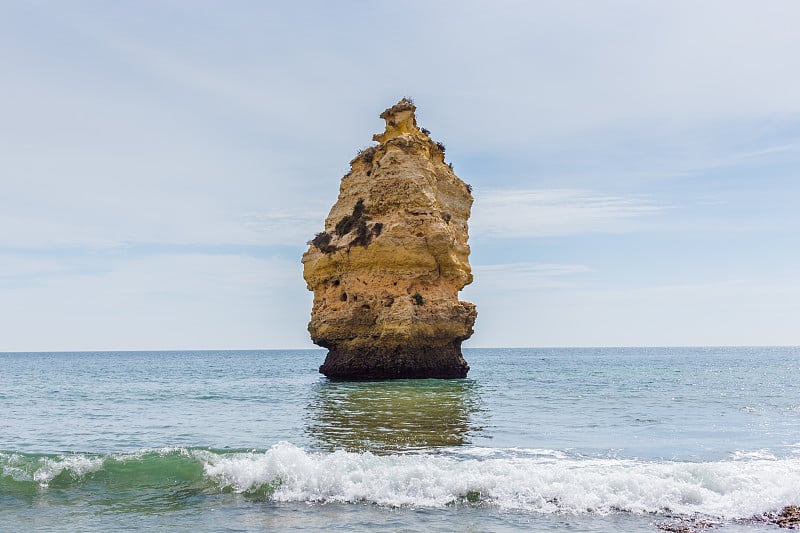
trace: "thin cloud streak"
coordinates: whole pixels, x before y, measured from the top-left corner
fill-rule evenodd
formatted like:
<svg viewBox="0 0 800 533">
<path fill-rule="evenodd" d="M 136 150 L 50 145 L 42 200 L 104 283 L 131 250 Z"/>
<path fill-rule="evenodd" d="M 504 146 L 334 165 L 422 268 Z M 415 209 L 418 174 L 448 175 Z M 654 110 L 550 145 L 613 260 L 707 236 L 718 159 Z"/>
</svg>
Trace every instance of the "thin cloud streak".
<svg viewBox="0 0 800 533">
<path fill-rule="evenodd" d="M 577 284 L 576 276 L 591 273 L 592 269 L 584 265 L 535 263 L 529 262 L 485 265 L 474 265 L 472 268 L 475 279 L 472 286 L 466 290 L 469 292 L 486 290 L 490 291 L 497 290 L 553 289 L 575 288 Z"/>
<path fill-rule="evenodd" d="M 624 232 L 636 230 L 634 220 L 643 217 L 656 215 L 664 211 L 667 207 L 654 204 L 641 197 L 604 195 L 582 190 L 562 189 L 524 189 L 520 190 L 495 190 L 476 193 L 476 202 L 470 227 L 475 238 L 530 238 L 602 232 Z"/>
<path fill-rule="evenodd" d="M 315 234 L 323 229 L 325 215 L 321 212 L 303 212 L 297 213 L 284 211 L 282 212 L 256 213 L 247 214 L 243 217 L 245 226 L 259 235 L 259 240 L 265 244 L 295 246 L 301 246 L 313 238 Z"/>
<path fill-rule="evenodd" d="M 266 346 L 310 347 L 306 327 L 311 297 L 303 286 L 300 263 L 278 258 L 258 259 L 239 255 L 181 254 L 166 253 L 116 260 L 105 258 L 101 269 L 89 259 L 87 269 L 57 272 L 59 266 L 46 258 L 24 283 L 3 284 L 0 277 L 0 301 L 12 304 L 0 306 L 0 321 L 4 326 L 0 351 L 45 351 L 54 350 L 262 348 Z M 19 263 L 8 270 L 11 275 L 26 265 Z"/>
<path fill-rule="evenodd" d="M 468 343 L 473 346 L 499 346 L 518 347 L 541 346 L 707 346 L 730 345 L 798 345 L 796 318 L 800 312 L 800 285 L 795 277 L 772 281 L 739 279 L 690 284 L 666 284 L 650 287 L 632 288 L 625 286 L 609 289 L 584 288 L 564 291 L 526 290 L 505 293 L 502 299 L 492 297 L 485 291 L 476 292 L 473 301 L 479 304 L 479 316 L 474 337 Z"/>
</svg>

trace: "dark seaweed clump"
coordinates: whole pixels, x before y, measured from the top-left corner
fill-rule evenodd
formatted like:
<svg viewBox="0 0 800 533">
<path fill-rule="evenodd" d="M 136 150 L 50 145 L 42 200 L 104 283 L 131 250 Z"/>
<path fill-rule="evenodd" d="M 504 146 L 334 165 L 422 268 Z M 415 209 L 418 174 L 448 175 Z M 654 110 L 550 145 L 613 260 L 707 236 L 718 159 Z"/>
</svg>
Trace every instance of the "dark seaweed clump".
<svg viewBox="0 0 800 533">
<path fill-rule="evenodd" d="M 372 146 L 358 151 L 358 156 L 362 158 L 365 163 L 370 164 L 373 162 L 376 152 L 376 146 Z"/>
<path fill-rule="evenodd" d="M 344 217 L 336 224 L 335 229 L 338 236 L 343 236 L 351 232 L 364 218 L 364 208 L 363 199 L 359 199 L 354 206 L 352 214 Z"/>
<path fill-rule="evenodd" d="M 330 244 L 332 237 L 329 233 L 325 232 L 320 232 L 308 243 L 315 246 L 324 253 L 332 253 L 339 249 L 335 246 Z"/>
<path fill-rule="evenodd" d="M 335 230 L 338 236 L 342 237 L 350 233 L 355 230 L 356 236 L 349 245 L 366 246 L 376 237 L 380 235 L 383 227 L 383 223 L 376 223 L 369 225 L 370 218 L 365 213 L 365 209 L 363 199 L 359 199 L 354 206 L 352 214 L 344 217 L 336 224 Z"/>
</svg>

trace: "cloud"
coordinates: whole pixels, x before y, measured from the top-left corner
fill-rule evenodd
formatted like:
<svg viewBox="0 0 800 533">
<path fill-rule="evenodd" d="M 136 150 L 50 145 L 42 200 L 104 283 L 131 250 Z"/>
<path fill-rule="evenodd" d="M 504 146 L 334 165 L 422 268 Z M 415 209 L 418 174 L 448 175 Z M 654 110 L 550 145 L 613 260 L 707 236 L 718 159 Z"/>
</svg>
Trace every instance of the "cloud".
<svg viewBox="0 0 800 533">
<path fill-rule="evenodd" d="M 92 65 L 95 75 L 105 67 L 122 65 L 134 82 L 157 92 L 155 102 L 171 104 L 167 112 L 183 109 L 187 101 L 202 103 L 191 110 L 206 116 L 203 106 L 223 108 L 226 113 L 251 115 L 254 122 L 268 122 L 258 133 L 270 136 L 271 144 L 287 138 L 337 145 L 343 135 L 353 147 L 369 140 L 369 122 L 389 101 L 407 93 L 416 96 L 430 128 L 444 134 L 448 142 L 471 149 L 489 144 L 525 146 L 575 132 L 639 122 L 649 129 L 658 124 L 800 112 L 798 69 L 787 68 L 786 54 L 800 45 L 793 23 L 800 11 L 795 1 L 772 2 L 769 7 L 741 1 L 707 2 L 676 1 L 662 4 L 627 1 L 581 5 L 580 9 L 563 2 L 499 2 L 488 7 L 484 2 L 424 2 L 411 0 L 400 11 L 382 3 L 350 10 L 320 2 L 275 7 L 250 3 L 244 10 L 225 10 L 206 3 L 150 5 L 148 17 L 133 5 L 115 4 L 98 11 L 49 6 L 47 11 L 27 13 L 28 18 L 51 17 L 62 32 L 69 23 L 73 39 L 94 53 L 78 55 L 86 62 L 105 59 L 110 65 Z M 373 75 L 374 67 L 406 64 L 407 57 L 426 57 L 402 77 Z M 19 23 L 41 43 L 48 43 L 46 29 Z M 335 125 L 336 135 L 317 125 L 322 120 Z M 184 20 L 180 33 L 169 21 Z M 406 35 L 425 35 L 425 39 L 406 39 Z"/>
<path fill-rule="evenodd" d="M 0 341 L 0 351 L 92 350 L 119 349 L 242 349 L 253 348 L 310 347 L 306 326 L 311 306 L 311 294 L 305 290 L 300 262 L 277 258 L 259 259 L 237 255 L 187 254 L 144 254 L 133 258 L 83 259 L 83 269 L 78 269 L 79 259 L 71 259 L 72 270 L 60 270 L 55 258 L 20 260 L 5 272 L 12 274 L 33 266 L 25 283 L 15 282 L 5 286 L 0 277 L 0 321 L 3 325 L 3 337 Z"/>
<path fill-rule="evenodd" d="M 472 235 L 477 238 L 526 238 L 602 232 L 623 232 L 637 229 L 634 220 L 662 212 L 666 207 L 653 204 L 644 197 L 603 195 L 588 191 L 565 189 L 510 189 L 502 190 L 477 191 L 475 203 L 470 224 Z"/>
<path fill-rule="evenodd" d="M 302 246 L 316 234 L 324 229 L 325 214 L 320 211 L 308 212 L 297 212 L 282 211 L 284 212 L 252 213 L 243 217 L 245 226 L 257 233 L 261 242 L 279 245 Z"/>
<path fill-rule="evenodd" d="M 582 265 L 520 262 L 516 263 L 484 265 L 474 265 L 472 268 L 475 280 L 471 286 L 470 292 L 474 291 L 515 290 L 557 288 L 573 288 L 577 285 L 574 277 L 587 273 L 592 272 L 592 268 Z"/>
<path fill-rule="evenodd" d="M 292 194 L 265 197 L 260 201 L 261 194 L 243 193 L 239 185 L 225 187 L 222 183 L 200 195 L 187 184 L 185 190 L 175 185 L 153 183 L 139 187 L 130 187 L 130 183 L 142 183 L 133 177 L 124 176 L 99 185 L 82 179 L 71 180 L 70 188 L 60 184 L 49 189 L 41 186 L 38 179 L 15 185 L 0 182 L 0 248 L 94 247 L 99 248 L 141 243 L 192 245 L 250 245 L 257 246 L 286 245 L 303 246 L 323 225 L 326 213 L 321 209 L 309 208 L 308 203 Z M 120 190 L 114 190 L 114 185 L 119 185 Z"/>
<path fill-rule="evenodd" d="M 470 300 L 478 305 L 478 320 L 475 327 L 476 333 L 467 345 L 478 346 L 701 346 L 728 345 L 800 345 L 796 320 L 800 313 L 800 281 L 794 277 L 777 280 L 732 280 L 687 284 L 672 284 L 635 288 L 625 286 L 609 289 L 521 290 L 504 293 L 502 298 L 493 298 L 481 291 Z"/>
<path fill-rule="evenodd" d="M 321 226 L 351 156 L 382 128 L 379 112 L 405 94 L 417 99 L 420 121 L 449 146 L 448 157 L 476 188 L 471 234 L 478 244 L 501 239 L 514 254 L 475 268 L 482 324 L 498 319 L 492 344 L 503 344 L 509 329 L 501 322 L 520 317 L 520 332 L 530 328 L 526 305 L 536 306 L 542 337 L 572 344 L 632 337 L 637 314 L 608 313 L 607 306 L 626 305 L 624 299 L 585 291 L 591 269 L 576 263 L 601 266 L 609 249 L 597 234 L 650 230 L 674 204 L 669 231 L 690 235 L 710 227 L 724 236 L 713 244 L 743 249 L 740 230 L 787 235 L 749 265 L 767 280 L 779 264 L 791 269 L 797 214 L 794 208 L 800 78 L 789 54 L 800 46 L 796 23 L 800 3 L 779 0 L 768 5 L 739 0 L 583 3 L 579 9 L 567 2 L 408 0 L 401 10 L 378 1 L 349 10 L 330 2 L 270 4 L 245 1 L 241 9 L 225 9 L 214 3 L 108 3 L 88 9 L 82 3 L 10 4 L 0 19 L 0 41 L 5 67 L 0 73 L 0 99 L 7 101 L 0 138 L 0 236 L 0 287 L 4 324 L 27 335 L 14 337 L 22 347 L 31 338 L 58 349 L 96 347 L 222 347 L 303 345 L 310 301 L 299 271 L 299 257 L 270 260 L 176 251 L 198 249 L 303 245 Z M 522 239 L 593 234 L 591 246 L 572 248 L 567 256 L 550 257 Z M 532 304 L 515 300 L 514 286 L 547 293 L 549 300 Z M 684 328 L 677 304 L 673 316 L 640 315 Z M 614 257 L 622 259 L 636 252 L 615 237 Z M 669 330 L 637 324 L 635 328 L 658 340 Z M 399 76 L 374 74 L 396 72 L 410 58 L 425 58 Z M 177 253 L 135 256 L 150 245 Z M 659 272 L 667 286 L 676 280 L 667 263 Z M 84 250 L 84 258 L 63 258 L 64 249 Z M 762 292 L 737 292 L 757 304 Z M 670 290 L 641 297 L 669 299 Z M 687 264 L 699 254 L 683 247 Z M 641 235 L 658 246 L 659 234 Z M 691 300 L 694 290 L 674 289 Z M 603 320 L 593 320 L 580 301 Z M 708 303 L 708 316 L 721 311 Z"/>
<path fill-rule="evenodd" d="M 4 253 L 0 252 L 0 285 L 20 282 L 63 274 L 71 269 L 69 264 L 49 257 L 45 258 L 25 256 L 6 252 Z"/>
</svg>

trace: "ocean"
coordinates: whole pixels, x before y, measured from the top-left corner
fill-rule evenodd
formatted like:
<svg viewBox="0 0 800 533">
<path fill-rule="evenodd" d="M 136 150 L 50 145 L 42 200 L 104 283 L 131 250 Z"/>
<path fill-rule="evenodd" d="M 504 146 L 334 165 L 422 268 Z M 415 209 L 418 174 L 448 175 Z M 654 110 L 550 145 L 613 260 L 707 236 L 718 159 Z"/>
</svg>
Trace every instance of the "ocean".
<svg viewBox="0 0 800 533">
<path fill-rule="evenodd" d="M 762 518 L 800 500 L 800 348 L 762 348 L 467 349 L 464 354 L 471 367 L 468 379 L 332 383 L 316 371 L 326 354 L 322 350 L 45 353 L 0 353 L 0 531 L 412 531 L 513 531 L 652 532 L 662 530 L 748 532 L 777 530 Z"/>
</svg>

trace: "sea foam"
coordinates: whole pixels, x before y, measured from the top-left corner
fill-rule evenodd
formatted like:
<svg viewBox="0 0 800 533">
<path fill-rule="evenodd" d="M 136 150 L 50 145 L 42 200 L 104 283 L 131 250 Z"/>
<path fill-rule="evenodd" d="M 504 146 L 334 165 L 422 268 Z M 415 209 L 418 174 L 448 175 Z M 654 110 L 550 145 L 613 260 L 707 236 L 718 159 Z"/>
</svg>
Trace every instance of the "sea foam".
<svg viewBox="0 0 800 533">
<path fill-rule="evenodd" d="M 205 464 L 205 473 L 221 487 L 245 493 L 269 487 L 270 498 L 277 501 L 340 502 L 368 502 L 388 506 L 437 507 L 478 502 L 503 509 L 547 513 L 561 512 L 606 514 L 621 511 L 636 513 L 666 512 L 684 514 L 700 513 L 726 518 L 744 518 L 800 502 L 800 460 L 793 458 L 776 460 L 742 459 L 708 462 L 656 462 L 614 459 L 563 459 L 558 457 L 466 459 L 443 455 L 379 455 L 339 451 L 327 454 L 307 452 L 289 443 L 279 443 L 266 452 L 225 454 L 195 452 Z"/>
<path fill-rule="evenodd" d="M 477 449 L 475 455 L 454 450 L 433 454 L 403 454 L 381 455 L 340 451 L 329 453 L 310 452 L 283 441 L 264 451 L 232 451 L 173 448 L 107 455 L 69 454 L 57 456 L 0 452 L 0 491 L 34 485 L 45 491 L 57 481 L 60 489 L 79 490 L 88 481 L 129 488 L 143 485 L 150 490 L 161 484 L 166 492 L 174 490 L 176 481 L 201 490 L 232 491 L 281 502 L 365 502 L 390 507 L 439 508 L 456 505 L 482 505 L 504 510 L 539 513 L 606 514 L 618 512 L 692 515 L 699 514 L 727 519 L 748 518 L 800 503 L 800 457 L 775 458 L 764 451 L 734 453 L 730 459 L 706 462 L 652 461 L 628 459 L 576 457 L 551 450 L 527 449 Z"/>
</svg>

